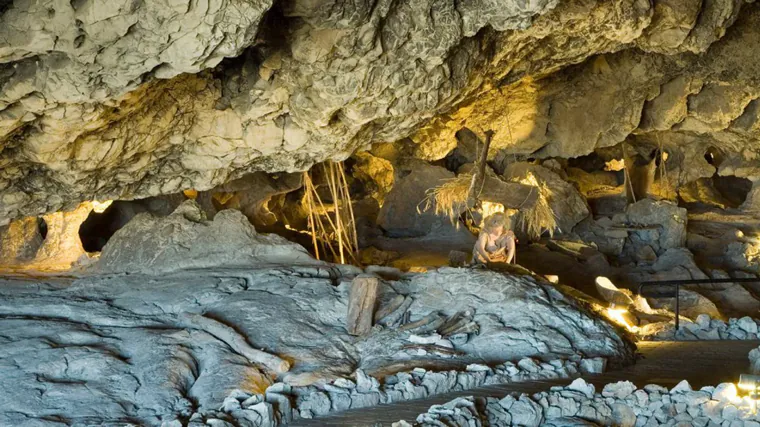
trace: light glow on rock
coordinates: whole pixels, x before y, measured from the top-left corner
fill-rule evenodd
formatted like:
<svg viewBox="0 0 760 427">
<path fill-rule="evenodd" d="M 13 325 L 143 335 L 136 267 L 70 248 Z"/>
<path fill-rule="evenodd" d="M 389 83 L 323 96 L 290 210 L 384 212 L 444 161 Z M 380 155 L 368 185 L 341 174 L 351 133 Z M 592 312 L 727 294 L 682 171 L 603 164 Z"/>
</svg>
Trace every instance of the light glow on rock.
<svg viewBox="0 0 760 427">
<path fill-rule="evenodd" d="M 109 200 L 101 202 L 96 200 L 94 200 L 90 203 L 92 203 L 92 207 L 94 212 L 99 213 L 103 213 L 113 202 L 113 200 Z"/>
<path fill-rule="evenodd" d="M 639 328 L 636 326 L 631 324 L 625 316 L 628 312 L 628 310 L 621 308 L 617 308 L 613 306 L 606 309 L 605 312 L 606 317 L 615 323 L 626 328 L 628 330 L 632 332 L 636 332 Z"/>
</svg>

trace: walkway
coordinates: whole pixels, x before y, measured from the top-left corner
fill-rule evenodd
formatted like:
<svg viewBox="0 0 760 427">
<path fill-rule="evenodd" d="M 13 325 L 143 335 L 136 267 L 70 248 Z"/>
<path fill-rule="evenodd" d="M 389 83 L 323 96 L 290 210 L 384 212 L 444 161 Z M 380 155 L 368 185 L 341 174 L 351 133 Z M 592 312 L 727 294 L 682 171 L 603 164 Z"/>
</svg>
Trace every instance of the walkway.
<svg viewBox="0 0 760 427">
<path fill-rule="evenodd" d="M 630 380 L 640 387 L 653 383 L 671 387 L 686 378 L 695 389 L 708 385 L 716 385 L 722 382 L 736 382 L 741 373 L 746 373 L 749 367 L 748 354 L 751 349 L 760 346 L 760 341 L 692 341 L 690 342 L 647 342 L 638 344 L 641 359 L 634 365 L 627 368 L 602 374 L 585 377 L 587 381 L 596 385 L 598 392 L 605 384 L 625 380 Z M 502 397 L 510 393 L 534 393 L 547 390 L 552 386 L 569 384 L 571 380 L 555 380 L 551 381 L 537 381 L 504 385 L 487 386 L 461 392 L 448 393 L 430 398 L 368 408 L 347 411 L 333 415 L 312 420 L 301 420 L 294 422 L 291 426 L 311 426 L 364 427 L 389 426 L 394 422 L 402 419 L 413 422 L 420 413 L 426 412 L 431 405 L 443 403 L 460 396 Z"/>
</svg>

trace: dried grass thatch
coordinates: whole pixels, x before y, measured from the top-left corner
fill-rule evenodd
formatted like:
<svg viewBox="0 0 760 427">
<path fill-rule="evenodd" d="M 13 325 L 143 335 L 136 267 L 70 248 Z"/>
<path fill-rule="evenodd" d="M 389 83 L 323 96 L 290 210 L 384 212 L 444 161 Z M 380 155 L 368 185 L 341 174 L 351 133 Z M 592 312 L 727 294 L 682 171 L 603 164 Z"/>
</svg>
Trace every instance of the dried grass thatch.
<svg viewBox="0 0 760 427">
<path fill-rule="evenodd" d="M 427 190 L 425 199 L 419 204 L 423 206 L 421 210 L 418 204 L 418 213 L 427 211 L 433 208 L 436 215 L 444 215 L 448 217 L 452 224 L 458 224 L 458 220 L 461 213 L 468 210 L 468 201 L 471 183 L 474 177 L 470 174 L 462 174 L 447 181 L 440 186 Z"/>
<path fill-rule="evenodd" d="M 539 182 L 533 174 L 528 174 L 528 176 L 520 181 L 521 183 L 531 185 L 537 188 L 539 192 L 539 196 L 535 205 L 530 208 L 520 210 L 517 215 L 517 224 L 531 239 L 538 240 L 546 231 L 552 237 L 558 227 L 557 222 L 557 218 L 549 203 L 552 193 L 551 189 L 543 182 Z"/>
<path fill-rule="evenodd" d="M 462 174 L 437 187 L 428 190 L 425 198 L 418 208 L 418 213 L 434 209 L 435 215 L 447 216 L 453 224 L 457 224 L 461 214 L 469 212 L 468 203 L 469 194 L 473 176 L 469 174 Z M 519 181 L 524 184 L 534 186 L 539 193 L 537 203 L 531 208 L 519 210 L 516 215 L 516 225 L 521 228 L 531 239 L 539 239 L 546 231 L 552 237 L 557 228 L 557 219 L 549 203 L 552 192 L 545 183 L 541 183 L 530 173 L 526 178 Z M 489 209 L 484 209 L 485 202 L 480 201 L 480 207 L 483 211 L 483 218 L 491 213 Z M 503 207 L 497 211 L 504 211 Z"/>
</svg>

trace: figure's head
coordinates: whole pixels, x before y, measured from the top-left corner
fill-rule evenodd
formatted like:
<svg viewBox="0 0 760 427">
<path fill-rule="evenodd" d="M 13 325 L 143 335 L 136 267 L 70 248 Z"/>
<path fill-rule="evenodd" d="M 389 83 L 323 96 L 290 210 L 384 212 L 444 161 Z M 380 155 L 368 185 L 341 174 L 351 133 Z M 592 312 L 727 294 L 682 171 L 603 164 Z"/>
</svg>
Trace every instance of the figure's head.
<svg viewBox="0 0 760 427">
<path fill-rule="evenodd" d="M 507 224 L 508 224 L 506 215 L 502 212 L 497 212 L 485 218 L 484 223 L 483 229 L 487 232 L 493 234 L 502 234 L 507 228 Z"/>
</svg>

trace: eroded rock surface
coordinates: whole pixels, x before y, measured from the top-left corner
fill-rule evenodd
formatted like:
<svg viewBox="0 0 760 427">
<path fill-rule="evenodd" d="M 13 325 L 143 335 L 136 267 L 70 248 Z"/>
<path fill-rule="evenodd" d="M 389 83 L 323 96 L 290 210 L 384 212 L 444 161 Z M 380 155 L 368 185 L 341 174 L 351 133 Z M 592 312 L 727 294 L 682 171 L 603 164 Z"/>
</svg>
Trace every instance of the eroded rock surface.
<svg viewBox="0 0 760 427">
<path fill-rule="evenodd" d="M 462 3 L 418 1 L 364 3 L 287 1 L 237 3 L 228 1 L 109 4 L 83 0 L 70 3 L 12 2 L 3 6 L 0 17 L 0 148 L 0 221 L 71 208 L 83 200 L 127 199 L 172 193 L 189 188 L 208 189 L 252 171 L 297 171 L 328 158 L 345 158 L 358 148 L 411 136 L 422 159 L 442 159 L 457 144 L 454 135 L 466 126 L 474 130 L 497 129 L 493 147 L 517 155 L 576 157 L 632 138 L 637 145 L 664 142 L 680 154 L 674 164 L 682 164 L 678 179 L 684 183 L 717 173 L 758 179 L 757 150 L 751 142 L 757 135 L 757 74 L 754 47 L 758 45 L 758 7 L 742 1 L 676 4 L 630 0 L 578 2 L 546 0 L 524 4 L 507 0 Z M 722 152 L 721 164 L 711 165 L 701 155 L 712 145 Z"/>
<path fill-rule="evenodd" d="M 262 351 L 292 362 L 292 368 L 281 376 L 287 384 L 302 386 L 349 376 L 358 368 L 378 377 L 417 366 L 460 368 L 487 360 L 497 362 L 533 357 L 543 360 L 603 356 L 613 364 L 632 361 L 633 346 L 609 324 L 586 311 L 548 284 L 487 271 L 465 273 L 463 269 L 447 269 L 383 284 L 382 297 L 383 304 L 401 293 L 413 302 L 400 312 L 408 310 L 411 324 L 378 329 L 363 338 L 351 337 L 345 329 L 349 284 L 333 267 L 282 267 L 261 269 L 208 268 L 203 272 L 182 272 L 151 276 L 141 274 L 92 276 L 65 283 L 4 280 L 0 289 L 0 375 L 5 379 L 0 386 L 0 424 L 43 423 L 58 416 L 81 423 L 134 422 L 153 425 L 176 419 L 184 420 L 218 411 L 235 388 L 259 394 L 275 379 L 280 362 L 260 358 Z M 434 332 L 437 324 L 421 322 L 467 309 L 481 334 L 468 334 L 452 349 L 464 354 L 445 357 L 431 352 L 422 356 L 404 349 L 411 336 Z"/>
<path fill-rule="evenodd" d="M 207 220 L 201 207 L 191 199 L 181 205 L 170 215 L 163 218 L 144 213 L 137 216 L 124 227 L 116 232 L 104 249 L 97 268 L 103 272 L 142 272 L 150 274 L 157 274 L 173 271 L 225 266 L 229 267 L 258 266 L 269 264 L 291 265 L 318 264 L 303 247 L 275 234 L 259 234 L 240 211 L 228 209 L 218 213 L 212 221 Z"/>
</svg>

